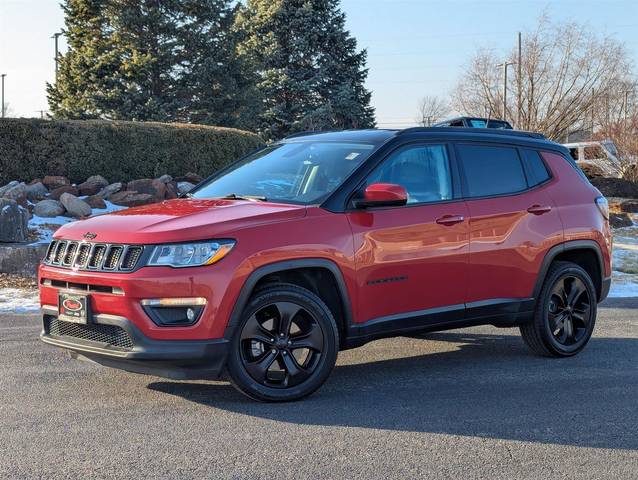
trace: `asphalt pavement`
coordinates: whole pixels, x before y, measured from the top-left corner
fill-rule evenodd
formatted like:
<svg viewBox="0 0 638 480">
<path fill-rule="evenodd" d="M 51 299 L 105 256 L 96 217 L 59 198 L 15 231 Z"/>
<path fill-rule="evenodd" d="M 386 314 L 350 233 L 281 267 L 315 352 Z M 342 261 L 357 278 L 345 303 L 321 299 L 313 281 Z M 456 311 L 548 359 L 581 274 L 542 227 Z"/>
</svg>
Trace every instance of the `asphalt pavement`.
<svg viewBox="0 0 638 480">
<path fill-rule="evenodd" d="M 291 404 L 260 404 L 245 398 L 224 382 L 179 382 L 118 371 L 70 359 L 64 352 L 37 340 L 40 327 L 37 315 L 0 315 L 0 478 L 244 478 L 248 479 L 327 478 L 466 478 L 594 478 L 638 479 L 638 299 L 609 299 L 600 309 L 595 335 L 585 351 L 571 359 L 549 359 L 532 356 L 515 330 L 484 327 L 429 334 L 421 338 L 398 338 L 379 341 L 340 354 L 338 364 L 326 385 L 308 399 Z"/>
</svg>

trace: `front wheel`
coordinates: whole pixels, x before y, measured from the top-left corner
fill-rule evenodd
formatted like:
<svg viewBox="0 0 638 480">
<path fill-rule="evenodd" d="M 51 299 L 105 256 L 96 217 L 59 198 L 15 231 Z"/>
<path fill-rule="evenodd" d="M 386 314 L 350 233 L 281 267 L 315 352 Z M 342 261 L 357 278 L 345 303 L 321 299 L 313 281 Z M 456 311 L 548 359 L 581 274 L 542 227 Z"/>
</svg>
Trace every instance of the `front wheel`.
<svg viewBox="0 0 638 480">
<path fill-rule="evenodd" d="M 524 340 L 531 350 L 538 354 L 546 356 L 565 357 L 575 355 L 585 347 L 592 335 L 595 324 L 597 309 L 597 298 L 594 285 L 588 273 L 578 265 L 570 262 L 556 262 L 551 266 L 538 299 L 533 321 L 521 326 L 520 330 Z"/>
<path fill-rule="evenodd" d="M 232 340 L 228 363 L 228 371 L 232 384 L 245 395 L 260 401 L 290 401 L 299 399 L 311 394 L 324 383 L 335 364 L 338 347 L 338 331 L 331 311 L 321 299 L 309 290 L 290 284 L 279 284 L 256 292 L 245 309 L 240 323 Z"/>
</svg>

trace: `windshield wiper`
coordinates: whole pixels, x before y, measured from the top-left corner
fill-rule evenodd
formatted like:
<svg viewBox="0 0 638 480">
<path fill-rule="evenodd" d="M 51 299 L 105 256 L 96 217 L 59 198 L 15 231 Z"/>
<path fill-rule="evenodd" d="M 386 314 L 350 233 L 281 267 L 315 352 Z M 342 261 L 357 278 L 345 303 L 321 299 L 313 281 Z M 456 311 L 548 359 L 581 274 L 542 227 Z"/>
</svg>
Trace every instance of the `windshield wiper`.
<svg viewBox="0 0 638 480">
<path fill-rule="evenodd" d="M 233 193 L 231 193 L 219 198 L 224 199 L 250 200 L 253 201 L 267 201 L 267 198 L 265 196 L 249 195 L 240 195 Z"/>
</svg>

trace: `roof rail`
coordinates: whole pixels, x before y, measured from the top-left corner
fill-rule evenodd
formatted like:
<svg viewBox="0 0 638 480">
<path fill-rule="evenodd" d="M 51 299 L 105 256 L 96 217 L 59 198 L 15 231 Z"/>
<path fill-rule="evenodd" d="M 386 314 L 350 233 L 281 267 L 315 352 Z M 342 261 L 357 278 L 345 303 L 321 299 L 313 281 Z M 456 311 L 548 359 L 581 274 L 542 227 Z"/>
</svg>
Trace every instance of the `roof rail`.
<svg viewBox="0 0 638 480">
<path fill-rule="evenodd" d="M 525 137 L 539 139 L 547 139 L 542 133 L 505 129 L 483 128 L 465 127 L 412 127 L 398 131 L 398 135 L 421 132 L 426 133 L 440 133 L 444 132 L 455 133 L 475 133 L 508 136 L 512 136 Z"/>
</svg>

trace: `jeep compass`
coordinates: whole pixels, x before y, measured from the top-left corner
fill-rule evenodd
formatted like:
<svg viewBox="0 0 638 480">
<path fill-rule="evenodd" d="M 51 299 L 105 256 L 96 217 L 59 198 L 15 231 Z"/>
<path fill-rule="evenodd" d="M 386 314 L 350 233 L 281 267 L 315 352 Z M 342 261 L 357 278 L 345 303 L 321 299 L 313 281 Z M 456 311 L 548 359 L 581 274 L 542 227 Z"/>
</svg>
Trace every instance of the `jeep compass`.
<svg viewBox="0 0 638 480">
<path fill-rule="evenodd" d="M 607 202 L 587 180 L 565 148 L 538 134 L 507 130 L 438 127 L 401 130 L 367 130 L 297 135 L 276 142 L 215 173 L 181 198 L 70 223 L 58 230 L 39 269 L 44 342 L 70 351 L 73 357 L 129 371 L 178 379 L 228 379 L 244 394 L 261 401 L 289 401 L 309 395 L 325 382 L 335 364 L 339 350 L 357 347 L 375 339 L 486 324 L 519 328 L 526 344 L 537 354 L 558 357 L 574 356 L 587 345 L 595 325 L 597 305 L 609 291 L 611 242 Z"/>
</svg>

